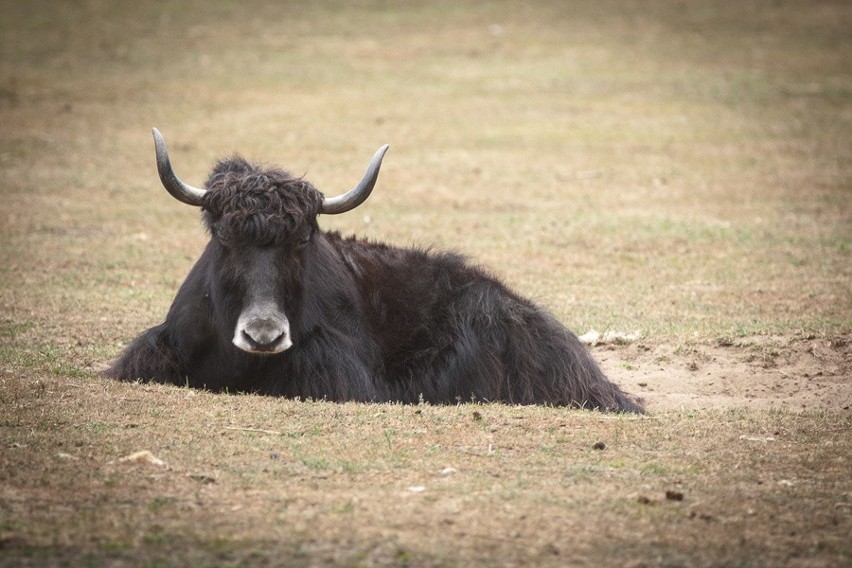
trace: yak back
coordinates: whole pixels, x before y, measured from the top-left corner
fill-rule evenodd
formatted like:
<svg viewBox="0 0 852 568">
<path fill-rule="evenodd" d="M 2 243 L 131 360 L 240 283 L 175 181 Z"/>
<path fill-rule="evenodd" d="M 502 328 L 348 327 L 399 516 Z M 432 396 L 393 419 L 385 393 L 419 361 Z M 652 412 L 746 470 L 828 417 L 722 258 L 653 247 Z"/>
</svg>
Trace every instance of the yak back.
<svg viewBox="0 0 852 568">
<path fill-rule="evenodd" d="M 475 265 L 469 264 L 463 255 L 450 252 L 435 252 L 428 249 L 402 248 L 360 240 L 354 237 L 345 238 L 336 233 L 324 233 L 330 242 L 340 253 L 356 281 L 370 332 L 380 346 L 383 354 L 381 374 L 386 381 L 403 383 L 414 380 L 458 348 L 464 330 L 470 328 L 481 334 L 498 328 L 510 303 L 525 302 L 516 296 L 497 280 Z M 480 355 L 495 356 L 494 351 Z"/>
<path fill-rule="evenodd" d="M 587 350 L 573 334 L 544 309 L 515 293 L 479 267 L 468 263 L 463 255 L 397 247 L 340 237 L 334 232 L 325 235 L 342 256 L 358 285 L 368 328 L 381 352 L 377 381 L 390 400 L 439 402 L 499 400 L 512 403 L 565 405 L 642 413 L 642 408 L 606 378 Z"/>
</svg>

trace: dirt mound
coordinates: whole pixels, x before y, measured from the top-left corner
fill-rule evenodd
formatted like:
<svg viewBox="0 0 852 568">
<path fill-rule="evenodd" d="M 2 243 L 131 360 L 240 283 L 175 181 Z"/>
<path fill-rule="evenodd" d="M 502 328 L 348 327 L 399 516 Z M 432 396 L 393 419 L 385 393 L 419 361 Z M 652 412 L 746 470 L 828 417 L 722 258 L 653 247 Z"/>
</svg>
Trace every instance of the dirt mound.
<svg viewBox="0 0 852 568">
<path fill-rule="evenodd" d="M 717 340 L 713 342 L 676 347 L 640 341 L 625 345 L 602 345 L 594 348 L 594 353 L 609 376 L 625 390 L 643 397 L 650 412 L 731 408 L 804 410 L 849 410 L 852 405 L 852 336 L 843 336 L 830 339 L 810 337 L 798 338 L 768 336 Z"/>
</svg>

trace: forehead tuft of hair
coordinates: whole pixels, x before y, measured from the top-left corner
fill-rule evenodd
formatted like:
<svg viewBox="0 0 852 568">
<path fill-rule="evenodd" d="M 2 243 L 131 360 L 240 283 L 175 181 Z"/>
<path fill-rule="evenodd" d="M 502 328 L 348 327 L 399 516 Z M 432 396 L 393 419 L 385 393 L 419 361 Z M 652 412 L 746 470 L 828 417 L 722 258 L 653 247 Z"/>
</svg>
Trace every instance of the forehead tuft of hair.
<svg viewBox="0 0 852 568">
<path fill-rule="evenodd" d="M 226 242 L 264 246 L 269 245 L 280 245 L 302 237 L 305 225 L 316 227 L 316 219 L 321 207 L 323 195 L 307 181 L 278 168 L 267 168 L 251 164 L 241 157 L 234 157 L 218 163 L 212 171 L 206 184 L 208 191 L 204 196 L 202 205 L 204 221 L 211 233 Z"/>
</svg>

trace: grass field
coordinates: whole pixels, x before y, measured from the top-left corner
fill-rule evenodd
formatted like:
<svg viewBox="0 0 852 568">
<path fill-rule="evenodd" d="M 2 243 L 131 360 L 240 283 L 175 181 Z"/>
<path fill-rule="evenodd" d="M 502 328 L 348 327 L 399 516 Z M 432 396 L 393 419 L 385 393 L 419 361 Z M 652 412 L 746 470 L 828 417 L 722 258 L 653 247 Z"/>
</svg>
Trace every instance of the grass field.
<svg viewBox="0 0 852 568">
<path fill-rule="evenodd" d="M 619 2 L 243 2 L 18 2 L 0 6 L 0 514 L 0 566 L 520 566 L 838 566 L 852 563 L 852 111 L 852 10 L 843 1 Z M 207 240 L 196 211 L 170 198 L 156 179 L 151 126 L 164 132 L 177 174 L 200 185 L 214 161 L 234 152 L 302 174 L 331 196 L 353 185 L 378 145 L 391 144 L 374 196 L 355 213 L 321 220 L 321 226 L 378 240 L 459 250 L 552 310 L 572 331 L 640 331 L 640 341 L 592 348 L 613 380 L 648 401 L 649 417 L 631 418 L 560 409 L 495 405 L 411 406 L 304 402 L 105 381 L 97 373 L 135 334 L 162 320 L 175 292 Z M 144 449 L 154 457 L 121 460 Z"/>
</svg>

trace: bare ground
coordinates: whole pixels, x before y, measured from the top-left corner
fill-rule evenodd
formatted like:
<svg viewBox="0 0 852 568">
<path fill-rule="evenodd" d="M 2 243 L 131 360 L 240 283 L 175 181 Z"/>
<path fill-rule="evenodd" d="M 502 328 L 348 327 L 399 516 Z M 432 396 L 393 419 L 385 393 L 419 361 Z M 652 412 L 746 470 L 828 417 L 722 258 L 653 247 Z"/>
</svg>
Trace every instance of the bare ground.
<svg viewBox="0 0 852 568">
<path fill-rule="evenodd" d="M 734 408 L 801 411 L 849 410 L 852 405 L 852 348 L 849 335 L 830 339 L 811 337 L 774 337 L 720 338 L 713 342 L 676 347 L 640 341 L 625 346 L 607 345 L 595 347 L 595 354 L 609 376 L 626 390 L 642 397 L 651 413 L 660 412 Z"/>
</svg>

